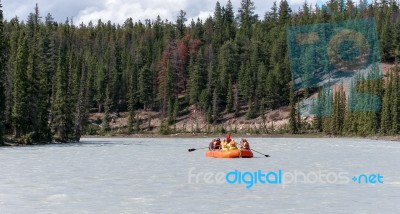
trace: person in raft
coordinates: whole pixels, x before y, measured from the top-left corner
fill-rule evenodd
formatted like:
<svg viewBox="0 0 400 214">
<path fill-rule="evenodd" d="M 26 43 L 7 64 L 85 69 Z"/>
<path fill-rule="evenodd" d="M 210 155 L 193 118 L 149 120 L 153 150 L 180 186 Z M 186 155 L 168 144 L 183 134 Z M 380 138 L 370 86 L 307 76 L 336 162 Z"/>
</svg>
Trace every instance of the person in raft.
<svg viewBox="0 0 400 214">
<path fill-rule="evenodd" d="M 213 146 L 214 150 L 220 150 L 221 148 L 221 141 L 219 137 L 218 139 L 217 139 L 213 142 Z"/>
<path fill-rule="evenodd" d="M 217 139 L 213 139 L 209 144 L 209 150 L 211 150 L 209 151 L 214 150 L 214 144 L 216 140 Z"/>
<path fill-rule="evenodd" d="M 225 138 L 227 150 L 234 150 L 238 149 L 236 145 L 236 143 L 233 139 L 232 140 L 230 135 L 229 132 L 226 136 L 226 140 Z"/>
<path fill-rule="evenodd" d="M 221 150 L 224 151 L 228 151 L 229 149 L 228 144 L 226 140 L 227 139 L 223 139 L 222 143 L 221 144 Z"/>
<path fill-rule="evenodd" d="M 242 139 L 240 142 L 241 147 L 239 148 L 242 150 L 250 150 L 250 146 L 248 141 L 246 139 Z"/>
</svg>

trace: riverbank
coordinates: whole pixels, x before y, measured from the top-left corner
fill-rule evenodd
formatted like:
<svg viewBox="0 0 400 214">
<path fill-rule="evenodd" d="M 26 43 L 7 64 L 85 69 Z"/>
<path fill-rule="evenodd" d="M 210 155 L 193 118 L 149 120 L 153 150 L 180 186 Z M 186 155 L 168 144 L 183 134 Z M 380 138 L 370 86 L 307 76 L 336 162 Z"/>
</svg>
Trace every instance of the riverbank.
<svg viewBox="0 0 400 214">
<path fill-rule="evenodd" d="M 6 138 L 3 145 L 0 144 L 0 147 L 10 147 L 27 146 L 33 146 L 48 145 L 55 144 L 53 145 L 62 144 L 68 144 L 79 143 L 79 141 L 72 141 L 64 142 L 60 142 L 53 140 L 50 142 L 32 142 L 28 144 L 26 144 L 16 141 L 12 140 L 12 138 Z"/>
<path fill-rule="evenodd" d="M 330 139 L 328 138 L 349 139 L 362 139 L 375 140 L 396 141 L 400 141 L 400 136 L 368 136 L 364 137 L 360 136 L 331 136 L 318 133 L 313 134 L 232 134 L 232 138 L 238 141 L 242 138 L 292 138 L 290 139 L 296 138 L 300 139 L 311 138 L 323 138 Z M 178 133 L 174 134 L 167 135 L 155 134 L 143 134 L 121 135 L 85 135 L 81 138 L 91 139 L 95 138 L 106 139 L 114 139 L 121 138 L 125 139 L 152 138 L 178 138 L 194 138 L 204 139 L 223 138 L 225 135 L 221 134 L 193 133 Z M 46 142 L 40 142 L 29 144 L 22 144 L 13 142 L 8 139 L 0 147 L 8 147 L 29 146 L 67 144 L 80 143 L 75 141 L 67 142 L 58 142 L 54 141 L 45 143 Z"/>
</svg>

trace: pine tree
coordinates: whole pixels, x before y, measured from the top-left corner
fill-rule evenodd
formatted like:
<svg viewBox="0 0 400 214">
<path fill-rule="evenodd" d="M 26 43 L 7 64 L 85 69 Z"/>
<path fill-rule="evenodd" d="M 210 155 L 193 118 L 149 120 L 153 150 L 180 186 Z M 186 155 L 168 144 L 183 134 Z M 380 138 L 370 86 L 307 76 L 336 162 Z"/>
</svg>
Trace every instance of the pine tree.
<svg viewBox="0 0 400 214">
<path fill-rule="evenodd" d="M 263 114 L 264 111 L 266 106 L 265 100 L 266 96 L 266 87 L 265 87 L 267 84 L 266 78 L 267 80 L 267 71 L 265 66 L 264 63 L 261 63 L 258 68 L 257 77 L 255 80 L 256 84 L 255 89 L 256 90 L 255 95 L 255 100 L 257 101 L 261 100 L 261 103 L 259 103 L 259 108 L 258 106 L 257 111 L 261 114 Z"/>
<path fill-rule="evenodd" d="M 152 82 L 153 80 L 150 69 L 146 66 L 145 66 L 140 70 L 139 75 L 139 94 L 140 102 L 144 104 L 144 110 L 147 110 L 149 106 L 152 101 L 153 95 L 153 86 Z M 134 88 L 130 89 L 133 90 L 133 89 Z"/>
<path fill-rule="evenodd" d="M 280 3 L 279 10 L 279 22 L 281 27 L 284 27 L 290 20 L 290 15 L 292 11 L 291 10 L 287 1 L 286 0 L 282 0 Z"/>
<path fill-rule="evenodd" d="M 344 127 L 346 135 L 347 134 L 356 134 L 358 131 L 358 119 L 357 121 L 358 115 L 357 109 L 358 104 L 357 93 L 357 87 L 356 89 L 358 79 L 356 78 L 351 82 L 350 86 L 349 97 L 348 95 L 347 110 L 348 110 L 345 117 Z"/>
<path fill-rule="evenodd" d="M 1 1 L 0 4 L 0 145 L 4 144 L 3 143 L 4 137 L 4 124 L 5 104 L 5 93 L 4 95 L 5 89 L 5 66 L 7 59 L 7 54 L 6 56 L 7 51 L 7 47 L 4 35 L 4 34 L 3 11 Z"/>
<path fill-rule="evenodd" d="M 28 76 L 27 72 L 29 49 L 28 51 L 27 36 L 25 31 L 21 31 L 18 50 L 17 57 L 15 64 L 15 68 L 13 82 L 13 104 L 12 113 L 14 132 L 15 137 L 18 138 L 25 134 L 26 134 L 28 121 L 26 120 L 29 118 L 28 89 Z"/>
<path fill-rule="evenodd" d="M 73 134 L 70 139 L 77 142 L 80 140 L 85 124 L 84 123 L 86 115 L 85 116 L 86 110 L 86 103 L 85 99 L 86 97 L 85 92 L 86 94 L 85 86 L 87 75 L 87 71 L 85 67 L 84 57 L 82 53 L 80 53 L 80 59 L 78 63 L 75 71 L 73 75 L 75 80 L 72 87 L 74 91 L 71 93 L 73 94 L 71 98 L 74 100 L 75 105 L 73 114 L 74 118 L 73 123 Z"/>
<path fill-rule="evenodd" d="M 240 29 L 239 33 L 249 38 L 251 37 L 251 27 L 252 25 L 255 21 L 257 17 L 257 16 L 254 15 L 255 5 L 254 7 L 254 2 L 251 0 L 241 0 L 241 6 L 238 11 L 239 12 L 238 19 L 239 19 Z"/>
<path fill-rule="evenodd" d="M 240 111 L 240 106 L 239 93 L 236 85 L 236 90 L 234 90 L 234 104 L 233 102 L 234 108 L 234 115 L 237 116 L 239 115 Z"/>
<path fill-rule="evenodd" d="M 291 134 L 297 134 L 298 132 L 298 128 L 296 120 L 296 114 L 297 110 L 296 109 L 296 105 L 295 101 L 294 92 L 291 86 L 290 95 L 290 113 L 289 117 L 290 129 Z"/>
<path fill-rule="evenodd" d="M 234 93 L 233 88 L 232 79 L 233 78 L 229 77 L 228 88 L 227 97 L 226 101 L 227 100 L 226 110 L 228 113 L 232 113 L 234 104 Z"/>
<path fill-rule="evenodd" d="M 128 132 L 130 135 L 133 131 L 133 127 L 135 118 L 135 103 L 133 87 L 132 79 L 133 79 L 132 75 L 131 75 L 129 83 L 128 92 L 128 110 L 129 114 L 128 121 Z"/>
<path fill-rule="evenodd" d="M 217 49 L 221 46 L 224 40 L 223 39 L 223 18 L 222 9 L 220 3 L 217 1 L 215 8 L 214 14 L 215 30 L 214 36 L 213 39 L 216 50 Z"/>
<path fill-rule="evenodd" d="M 217 123 L 217 122 L 219 118 L 220 110 L 219 106 L 220 100 L 219 95 L 218 88 L 215 88 L 213 93 L 212 108 L 212 120 L 214 124 Z"/>
<path fill-rule="evenodd" d="M 36 133 L 33 135 L 34 140 L 41 140 L 37 130 L 44 130 L 47 128 L 47 124 L 42 124 L 45 126 L 40 128 L 40 120 L 39 122 L 40 115 L 39 108 L 40 102 L 46 102 L 46 100 L 43 101 L 43 96 L 45 100 L 46 94 L 41 95 L 40 86 L 40 82 L 43 75 L 41 75 L 43 67 L 42 65 L 40 41 L 41 37 L 39 29 L 40 25 L 40 16 L 38 6 L 36 3 L 35 12 L 30 14 L 29 14 L 27 22 L 27 41 L 29 49 L 28 64 L 27 70 L 28 80 L 28 104 L 30 108 L 29 112 L 28 123 L 28 132 Z"/>
<path fill-rule="evenodd" d="M 101 131 L 104 134 L 109 131 L 110 131 L 110 114 L 111 104 L 112 102 L 110 96 L 109 88 L 107 85 L 106 92 L 106 97 L 104 107 L 104 112 L 102 120 Z"/>
<path fill-rule="evenodd" d="M 189 77 L 189 86 L 188 84 L 189 90 L 189 98 L 190 104 L 198 104 L 200 95 L 201 91 L 205 88 L 205 81 L 204 77 L 205 77 L 203 65 L 203 60 L 201 51 L 199 51 L 195 59 L 191 59 L 191 69 Z"/>
<path fill-rule="evenodd" d="M 54 108 L 53 115 L 53 122 L 52 126 L 54 130 L 59 141 L 64 142 L 68 141 L 69 136 L 69 121 L 68 114 L 69 109 L 68 96 L 68 83 L 69 75 L 68 77 L 69 70 L 67 53 L 65 53 L 65 50 L 60 49 L 58 65 L 57 66 L 56 78 L 55 89 L 56 89 L 55 96 L 53 104 L 54 105 L 53 110 Z"/>
<path fill-rule="evenodd" d="M 339 131 L 338 131 L 340 135 L 342 135 L 344 130 L 344 126 L 346 113 L 346 94 L 344 89 L 343 82 L 340 86 L 339 93 L 339 99 L 338 103 L 339 107 L 338 112 L 338 121 Z"/>
<path fill-rule="evenodd" d="M 387 16 L 383 17 L 382 16 L 383 21 L 383 25 L 381 30 L 380 39 L 381 55 L 384 61 L 386 61 L 388 60 L 390 56 L 390 52 L 392 48 L 392 34 L 393 36 L 391 23 L 392 21 L 392 15 L 390 11 L 387 11 L 385 15 Z"/>
<path fill-rule="evenodd" d="M 335 92 L 334 93 L 333 103 L 332 110 L 331 123 L 330 127 L 332 128 L 330 131 L 330 133 L 334 135 L 338 135 L 340 132 L 340 118 L 339 120 L 340 109 L 339 92 L 337 91 Z"/>
<path fill-rule="evenodd" d="M 178 97 L 175 97 L 173 107 L 173 113 L 172 115 L 174 123 L 178 122 L 177 121 L 177 119 L 179 115 L 179 110 L 180 106 Z"/>
<path fill-rule="evenodd" d="M 316 100 L 313 100 L 312 106 L 311 109 L 311 113 L 315 115 L 314 118 L 314 128 L 319 132 L 323 132 L 323 111 L 321 107 L 321 103 L 320 102 L 323 95 L 323 91 L 320 89 L 319 88 L 318 95 L 318 96 Z"/>
<path fill-rule="evenodd" d="M 117 42 L 116 42 L 114 50 L 115 50 L 115 59 L 113 63 L 114 64 L 114 68 L 113 70 L 114 72 L 112 86 L 113 86 L 113 90 L 112 95 L 113 93 L 113 99 L 115 104 L 115 108 L 119 111 L 123 109 L 124 104 L 126 104 L 125 99 L 125 97 L 123 91 L 123 86 L 122 82 L 123 74 L 122 55 L 122 51 L 119 43 Z"/>
<path fill-rule="evenodd" d="M 132 134 L 133 132 L 134 125 L 135 115 L 134 111 L 130 110 L 133 108 L 129 106 L 131 105 L 128 102 L 128 111 L 129 113 L 127 125 L 128 131 L 127 129 L 128 133 L 128 134 Z"/>
<path fill-rule="evenodd" d="M 249 63 L 242 64 L 242 65 L 240 69 L 239 80 L 239 87 L 241 94 L 243 97 L 247 102 L 251 101 L 252 97 L 252 90 L 251 85 L 252 85 L 250 69 Z"/>
<path fill-rule="evenodd" d="M 168 125 L 170 125 L 174 124 L 175 120 L 174 116 L 175 104 L 176 106 L 175 101 L 175 100 L 172 96 L 171 98 L 170 96 L 167 109 L 168 115 L 167 114 L 168 118 L 168 121 L 167 119 Z"/>
<path fill-rule="evenodd" d="M 230 40 L 235 38 L 236 32 L 236 28 L 235 17 L 233 9 L 233 4 L 232 6 L 231 0 L 228 0 L 227 5 L 226 3 L 225 9 L 223 15 L 224 24 L 225 28 L 224 33 L 224 41 Z"/>
<path fill-rule="evenodd" d="M 231 75 L 232 80 L 235 76 L 235 67 L 234 52 L 231 41 L 228 41 L 223 44 L 224 45 L 220 48 L 218 57 L 219 83 L 223 94 L 226 94 L 228 90 L 228 80 Z"/>
<path fill-rule="evenodd" d="M 276 84 L 277 82 L 276 77 L 274 72 L 269 72 L 266 79 L 265 91 L 266 95 L 265 94 L 267 102 L 266 103 L 266 107 L 270 109 L 273 109 L 277 107 L 278 97 L 278 93 Z"/>
<path fill-rule="evenodd" d="M 398 134 L 400 127 L 399 120 L 400 114 L 399 110 L 400 108 L 399 103 L 400 105 L 399 81 L 399 67 L 396 67 L 392 69 L 393 77 L 392 84 L 390 85 L 392 93 L 391 94 L 391 102 L 392 100 L 391 106 L 392 114 L 391 112 L 392 118 L 392 125 L 391 133 L 394 135 Z"/>
<path fill-rule="evenodd" d="M 180 10 L 180 13 L 178 17 L 177 18 L 176 24 L 177 26 L 178 34 L 178 38 L 182 38 L 185 34 L 185 23 L 187 20 L 186 16 L 186 12 L 182 10 Z"/>
<path fill-rule="evenodd" d="M 166 67 L 162 69 L 159 73 L 159 79 L 158 77 L 159 83 L 159 90 L 158 88 L 160 102 L 162 108 L 161 109 L 161 113 L 164 118 L 170 109 L 171 111 L 171 99 L 175 94 L 175 89 L 174 85 L 175 77 L 171 60 L 167 60 L 166 65 Z"/>
</svg>

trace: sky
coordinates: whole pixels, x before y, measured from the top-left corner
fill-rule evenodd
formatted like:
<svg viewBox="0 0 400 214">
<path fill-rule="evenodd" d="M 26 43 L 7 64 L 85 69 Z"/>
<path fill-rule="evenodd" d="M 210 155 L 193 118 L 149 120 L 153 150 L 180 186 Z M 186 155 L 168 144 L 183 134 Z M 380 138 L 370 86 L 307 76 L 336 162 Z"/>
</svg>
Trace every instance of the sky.
<svg viewBox="0 0 400 214">
<path fill-rule="evenodd" d="M 184 10 L 189 21 L 193 19 L 197 20 L 198 17 L 203 20 L 213 14 L 217 0 L 38 0 L 34 1 L 30 0 L 1 0 L 5 19 L 9 20 L 17 15 L 21 20 L 26 20 L 28 14 L 33 11 L 36 2 L 38 3 L 40 11 L 42 17 L 45 17 L 50 12 L 57 22 L 64 22 L 67 17 L 73 18 L 75 24 L 85 23 L 86 25 L 90 20 L 96 23 L 99 18 L 105 21 L 111 20 L 116 23 L 123 23 L 127 18 L 131 18 L 135 21 L 149 19 L 154 20 L 159 14 L 163 20 L 167 19 L 174 22 L 180 10 Z M 266 11 L 269 11 L 273 4 L 274 0 L 254 0 L 256 8 L 256 13 L 263 17 Z M 297 10 L 306 0 L 287 0 L 293 10 Z M 240 0 L 231 0 L 236 13 L 240 5 Z M 307 0 L 308 3 L 312 3 L 313 5 L 317 2 L 321 2 L 323 0 Z M 228 0 L 220 0 L 221 6 L 225 6 Z"/>
</svg>

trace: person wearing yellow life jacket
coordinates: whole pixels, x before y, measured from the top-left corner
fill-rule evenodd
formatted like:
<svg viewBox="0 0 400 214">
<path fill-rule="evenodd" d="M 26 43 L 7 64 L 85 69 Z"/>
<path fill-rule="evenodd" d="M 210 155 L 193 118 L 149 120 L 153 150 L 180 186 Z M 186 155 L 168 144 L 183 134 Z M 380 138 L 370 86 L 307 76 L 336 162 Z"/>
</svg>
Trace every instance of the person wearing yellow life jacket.
<svg viewBox="0 0 400 214">
<path fill-rule="evenodd" d="M 230 150 L 234 150 L 238 149 L 236 145 L 236 143 L 233 139 L 232 140 L 230 135 L 229 132 L 226 136 L 226 140 L 228 144 L 228 149 Z"/>
<path fill-rule="evenodd" d="M 221 150 L 224 151 L 228 151 L 229 149 L 227 141 L 224 139 L 221 144 Z"/>
<path fill-rule="evenodd" d="M 236 142 L 233 140 L 231 140 L 229 144 L 229 149 L 232 150 L 237 150 L 238 149 L 236 145 Z"/>
</svg>

